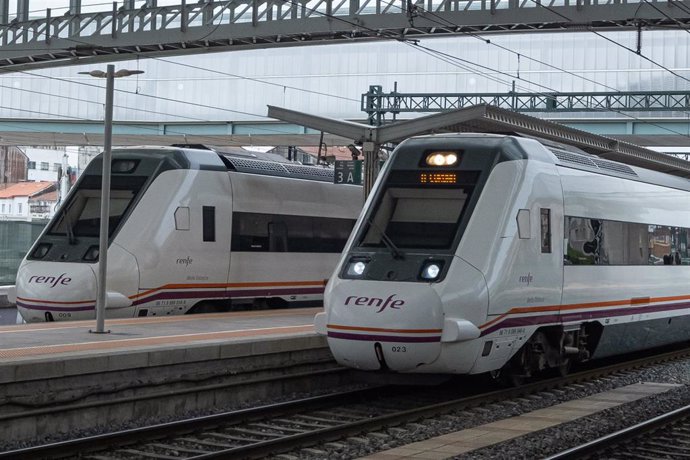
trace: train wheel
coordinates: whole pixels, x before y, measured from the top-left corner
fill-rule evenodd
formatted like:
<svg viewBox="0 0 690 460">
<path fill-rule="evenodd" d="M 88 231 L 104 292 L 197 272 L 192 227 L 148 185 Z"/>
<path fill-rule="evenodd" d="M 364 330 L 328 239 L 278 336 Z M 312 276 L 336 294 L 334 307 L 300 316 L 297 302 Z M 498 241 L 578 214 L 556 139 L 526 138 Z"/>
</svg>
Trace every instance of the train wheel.
<svg viewBox="0 0 690 460">
<path fill-rule="evenodd" d="M 561 377 L 564 377 L 569 374 L 572 362 L 572 360 L 568 358 L 563 358 L 563 360 L 561 364 L 555 368 L 556 374 L 557 375 Z"/>
<path fill-rule="evenodd" d="M 545 377 L 564 377 L 570 373 L 571 366 L 572 362 L 570 359 L 564 358 L 564 361 L 560 364 L 556 366 L 550 367 L 543 371 Z"/>
<path fill-rule="evenodd" d="M 515 368 L 508 363 L 503 368 L 489 372 L 491 379 L 503 387 L 517 387 L 524 384 L 527 376 L 521 373 L 517 372 Z"/>
</svg>

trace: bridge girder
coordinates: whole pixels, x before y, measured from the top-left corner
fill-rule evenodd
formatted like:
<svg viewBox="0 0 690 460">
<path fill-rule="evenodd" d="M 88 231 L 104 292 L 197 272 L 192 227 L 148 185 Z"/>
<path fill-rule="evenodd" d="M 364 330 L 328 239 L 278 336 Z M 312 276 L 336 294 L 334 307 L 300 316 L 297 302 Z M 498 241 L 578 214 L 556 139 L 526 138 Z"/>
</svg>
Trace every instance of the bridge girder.
<svg viewBox="0 0 690 460">
<path fill-rule="evenodd" d="M 43 18 L 27 19 L 19 16 L 0 26 L 0 73 L 67 65 L 117 61 L 141 57 L 154 57 L 246 49 L 388 39 L 393 40 L 413 40 L 417 38 L 475 33 L 611 30 L 669 27 L 687 28 L 690 23 L 690 2 L 650 0 L 643 3 L 635 0 L 616 0 L 614 4 L 592 5 L 590 0 L 565 0 L 561 2 L 534 0 L 433 0 L 409 2 L 405 0 L 322 0 L 316 1 L 235 0 L 228 1 L 203 1 L 199 3 L 157 7 L 153 1 L 142 8 L 113 7 L 112 11 L 83 13 L 79 11 L 81 2 L 72 0 L 63 15 L 54 15 L 49 8 Z M 0 0 L 0 14 L 7 16 L 7 0 Z"/>
</svg>

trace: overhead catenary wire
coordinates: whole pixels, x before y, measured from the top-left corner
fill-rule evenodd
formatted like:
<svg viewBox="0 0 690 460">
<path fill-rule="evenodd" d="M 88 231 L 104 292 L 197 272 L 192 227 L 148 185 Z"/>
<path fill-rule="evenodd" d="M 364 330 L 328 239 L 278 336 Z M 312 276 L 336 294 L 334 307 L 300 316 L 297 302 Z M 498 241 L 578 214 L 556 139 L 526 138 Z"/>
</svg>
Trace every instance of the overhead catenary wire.
<svg viewBox="0 0 690 460">
<path fill-rule="evenodd" d="M 600 111 L 613 112 L 651 126 L 654 126 L 668 132 L 686 137 L 690 137 L 689 134 L 680 132 L 647 120 L 644 120 L 619 110 L 611 109 L 593 109 L 593 111 Z M 484 38 L 473 32 L 466 32 L 465 34 L 472 36 L 489 44 L 493 43 L 489 40 Z M 530 57 L 514 51 L 500 45 L 496 45 L 505 50 L 513 53 L 517 55 L 519 60 L 520 55 L 528 59 L 532 59 Z M 566 73 L 576 76 L 578 75 L 548 64 L 538 60 L 536 61 Z M 455 57 L 447 53 L 443 53 L 446 58 L 459 60 L 463 62 L 472 62 L 467 60 Z M 454 27 L 459 27 L 458 25 L 444 19 L 446 25 Z M 502 72 L 486 66 L 477 65 L 480 67 L 486 68 L 509 75 L 505 72 Z M 552 11 L 570 22 L 573 22 L 565 16 L 555 11 Z M 547 94 L 538 92 L 534 92 L 527 90 L 536 95 L 550 96 Z M 425 12 L 426 10 L 418 6 L 415 8 L 419 11 Z M 581 77 L 592 82 L 599 84 L 597 81 Z M 544 87 L 543 85 L 536 84 L 526 79 L 529 83 Z M 440 25 L 444 25 L 444 24 L 432 19 L 432 21 L 436 22 Z M 673 72 L 661 65 L 659 66 L 673 73 Z M 501 79 L 492 79 L 500 83 Z M 426 49 L 430 51 L 438 51 L 428 48 Z M 486 75 L 481 75 L 487 78 L 491 78 Z M 689 113 L 685 111 L 679 111 L 687 114 Z M 519 73 L 516 77 L 520 80 Z M 444 59 L 445 63 L 450 61 Z M 559 91 L 551 90 L 555 93 Z M 438 16 L 433 13 L 432 13 L 433 16 Z M 402 8 L 395 6 L 398 8 L 402 10 Z M 551 8 L 546 7 L 551 11 Z M 597 35 L 601 35 L 598 32 Z M 438 53 L 442 53 L 439 50 Z M 608 87 L 606 87 L 612 89 L 614 88 Z M 602 86 L 607 86 L 602 84 Z M 620 90 L 614 89 L 616 91 Z M 475 63 L 471 63 L 476 65 Z"/>
<path fill-rule="evenodd" d="M 154 58 L 151 59 L 166 63 L 204 71 L 221 75 L 228 76 L 250 81 L 277 87 L 290 89 L 296 91 L 328 97 L 336 98 L 353 102 L 359 102 L 359 99 L 350 98 L 333 94 L 288 85 L 262 80 L 258 78 L 248 77 L 208 68 L 169 60 L 161 58 Z"/>
</svg>

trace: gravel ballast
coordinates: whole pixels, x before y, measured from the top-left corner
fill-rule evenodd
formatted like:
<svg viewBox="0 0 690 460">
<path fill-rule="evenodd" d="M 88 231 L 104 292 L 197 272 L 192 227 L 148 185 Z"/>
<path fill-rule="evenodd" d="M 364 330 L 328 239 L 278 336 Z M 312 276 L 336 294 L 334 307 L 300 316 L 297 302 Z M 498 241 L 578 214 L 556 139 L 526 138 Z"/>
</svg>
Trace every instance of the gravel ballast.
<svg viewBox="0 0 690 460">
<path fill-rule="evenodd" d="M 667 392 L 650 396 L 563 424 L 460 455 L 447 457 L 461 460 L 508 459 L 530 459 L 543 458 L 676 409 L 690 404 L 690 360 L 667 364 L 663 364 L 637 371 L 632 371 L 586 383 L 571 385 L 558 390 L 552 390 L 541 394 L 453 413 L 431 420 L 404 425 L 365 436 L 366 442 L 343 442 L 336 446 L 318 446 L 326 455 L 313 455 L 307 451 L 294 452 L 277 458 L 322 459 L 353 459 L 461 430 L 467 429 L 565 402 L 641 382 L 650 382 L 683 385 Z"/>
</svg>

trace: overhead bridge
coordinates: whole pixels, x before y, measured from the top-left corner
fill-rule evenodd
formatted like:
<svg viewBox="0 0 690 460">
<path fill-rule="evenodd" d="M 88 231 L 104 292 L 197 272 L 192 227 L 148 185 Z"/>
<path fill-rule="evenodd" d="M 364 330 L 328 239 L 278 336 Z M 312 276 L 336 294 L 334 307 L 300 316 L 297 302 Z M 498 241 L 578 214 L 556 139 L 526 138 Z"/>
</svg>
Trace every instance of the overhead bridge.
<svg viewBox="0 0 690 460">
<path fill-rule="evenodd" d="M 115 61 L 143 57 L 153 57 L 282 46 L 356 42 L 363 40 L 392 40 L 409 41 L 424 37 L 477 33 L 609 30 L 661 28 L 686 28 L 690 20 L 690 4 L 685 1 L 633 0 L 420 0 L 240 0 L 185 2 L 175 5 L 157 6 L 156 0 L 113 2 L 111 7 L 99 6 L 103 11 L 82 11 L 80 0 L 65 0 L 67 7 L 48 9 L 34 18 L 29 0 L 17 0 L 16 12 L 10 6 L 10 0 L 0 0 L 0 72 L 20 71 L 45 67 Z"/>
</svg>

